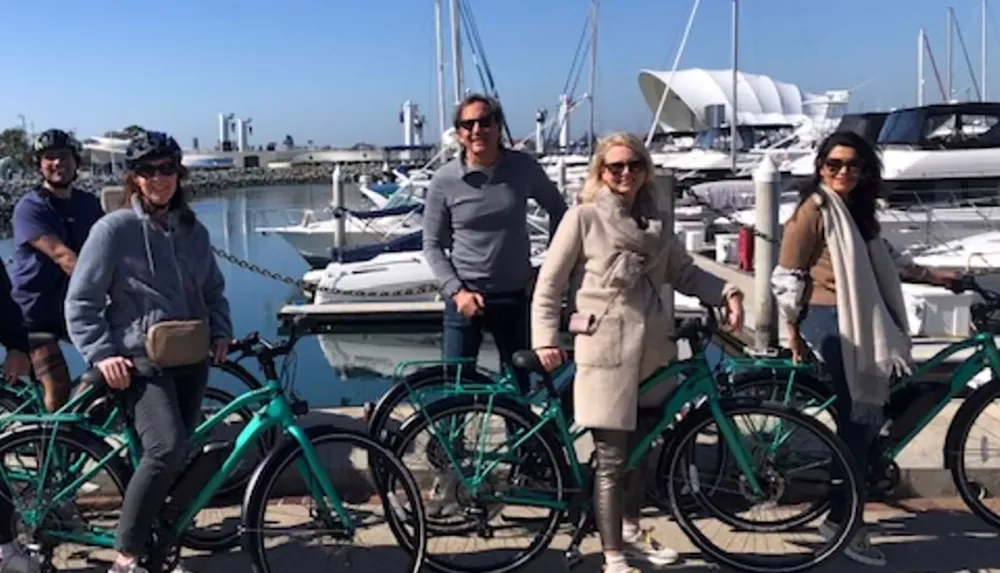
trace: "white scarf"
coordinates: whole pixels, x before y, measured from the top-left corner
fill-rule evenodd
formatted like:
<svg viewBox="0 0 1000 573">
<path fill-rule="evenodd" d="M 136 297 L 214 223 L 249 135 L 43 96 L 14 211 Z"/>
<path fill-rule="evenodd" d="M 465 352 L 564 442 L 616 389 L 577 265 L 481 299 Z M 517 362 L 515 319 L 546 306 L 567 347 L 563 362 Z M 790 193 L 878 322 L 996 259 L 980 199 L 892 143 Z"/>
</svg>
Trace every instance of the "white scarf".
<svg viewBox="0 0 1000 573">
<path fill-rule="evenodd" d="M 912 347 L 898 270 L 882 237 L 876 237 L 866 243 L 840 195 L 821 187 L 812 198 L 826 201 L 821 210 L 826 242 L 830 252 L 835 279 L 839 329 L 841 336 L 844 371 L 852 400 L 852 421 L 879 425 L 882 420 L 882 408 L 888 399 L 891 381 L 894 377 L 911 371 Z"/>
</svg>

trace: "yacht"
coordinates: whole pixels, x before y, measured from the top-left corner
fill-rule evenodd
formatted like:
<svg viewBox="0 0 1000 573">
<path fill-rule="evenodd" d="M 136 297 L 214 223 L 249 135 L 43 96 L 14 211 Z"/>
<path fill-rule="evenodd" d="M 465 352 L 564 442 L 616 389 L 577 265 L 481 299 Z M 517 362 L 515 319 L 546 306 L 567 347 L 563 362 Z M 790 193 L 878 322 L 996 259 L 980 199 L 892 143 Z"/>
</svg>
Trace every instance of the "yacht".
<svg viewBox="0 0 1000 573">
<path fill-rule="evenodd" d="M 936 104 L 896 110 L 885 115 L 875 141 L 881 154 L 883 164 L 882 177 L 885 184 L 885 196 L 890 206 L 900 208 L 916 206 L 936 207 L 996 204 L 1000 187 L 1000 102 L 961 102 Z M 812 178 L 814 158 L 813 154 L 785 167 L 791 178 L 799 183 Z M 870 126 L 878 125 L 878 115 L 864 114 L 871 118 Z"/>
</svg>

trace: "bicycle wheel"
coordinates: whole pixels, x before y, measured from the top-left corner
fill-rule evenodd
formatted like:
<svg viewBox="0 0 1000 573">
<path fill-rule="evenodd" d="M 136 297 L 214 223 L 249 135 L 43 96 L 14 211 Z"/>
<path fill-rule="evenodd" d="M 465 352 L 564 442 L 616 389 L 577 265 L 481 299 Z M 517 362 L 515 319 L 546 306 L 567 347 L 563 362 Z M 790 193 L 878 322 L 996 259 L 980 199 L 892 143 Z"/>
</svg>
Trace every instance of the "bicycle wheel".
<svg viewBox="0 0 1000 573">
<path fill-rule="evenodd" d="M 316 485 L 303 474 L 305 467 L 302 446 L 293 439 L 287 439 L 267 456 L 252 476 L 243 509 L 243 550 L 250 554 L 253 573 L 283 573 L 287 571 L 336 570 L 354 567 L 359 570 L 417 573 L 422 567 L 426 550 L 426 521 L 418 487 L 409 471 L 389 449 L 367 435 L 330 426 L 317 426 L 304 430 L 324 466 L 333 471 L 330 478 L 352 523 L 344 523 L 326 508 L 306 508 L 307 501 L 316 499 Z M 333 556 L 317 556 L 310 552 L 315 546 L 278 541 L 272 543 L 265 532 L 265 527 L 277 526 L 276 537 L 287 538 L 293 527 L 290 522 L 301 520 L 307 522 L 295 527 L 303 534 L 325 533 L 335 542 L 355 543 L 362 527 L 387 525 L 389 531 L 374 534 L 374 547 L 366 553 L 339 551 Z M 353 467 L 356 463 L 377 458 L 380 478 L 375 478 L 371 468 Z M 346 447 L 348 451 L 322 452 L 319 447 Z M 330 558 L 345 558 L 345 563 L 339 567 L 329 564 Z M 381 508 L 385 516 L 372 516 Z M 373 496 L 380 496 L 380 502 L 372 502 Z"/>
<path fill-rule="evenodd" d="M 181 537 L 180 542 L 182 546 L 201 551 L 223 551 L 239 545 L 239 521 L 231 519 L 227 506 L 238 503 L 254 470 L 270 449 L 265 437 L 260 437 L 256 452 L 250 450 L 227 478 L 213 498 L 210 506 L 203 508 L 195 518 L 195 522 Z M 247 408 L 241 408 L 233 413 L 231 417 L 214 427 L 209 442 L 232 441 L 253 417 L 253 412 Z M 202 420 L 206 419 L 236 398 L 220 389 L 209 387 L 205 391 L 202 403 Z M 206 402 L 218 404 L 214 407 L 206 409 Z M 200 451 L 197 456 L 203 455 Z"/>
<path fill-rule="evenodd" d="M 994 379 L 989 383 L 976 389 L 972 394 L 967 397 L 955 415 L 947 433 L 944 450 L 944 464 L 950 471 L 957 490 L 961 498 L 974 514 L 992 527 L 1000 529 L 1000 517 L 994 508 L 996 502 L 990 499 L 990 492 L 981 479 L 996 471 L 996 463 L 992 458 L 990 452 L 995 446 L 990 443 L 995 439 L 996 420 L 992 422 L 984 422 L 984 426 L 978 439 L 973 438 L 973 428 L 982 415 L 997 417 L 995 401 L 1000 397 L 1000 384 Z M 981 462 L 983 468 L 969 468 L 970 462 Z"/>
<path fill-rule="evenodd" d="M 448 364 L 443 366 L 422 368 L 408 375 L 400 382 L 393 385 L 377 402 L 368 417 L 368 427 L 369 433 L 391 448 L 398 435 L 402 423 L 412 412 L 414 404 L 409 403 L 414 399 L 419 400 L 418 404 L 423 404 L 454 391 L 457 381 L 463 385 L 488 385 L 494 383 L 492 379 L 471 367 L 462 366 L 460 375 L 458 365 Z"/>
<path fill-rule="evenodd" d="M 79 427 L 64 425 L 56 429 L 49 427 L 23 427 L 0 436 L 0 462 L 11 485 L 11 491 L 0 485 L 0 495 L 23 511 L 12 511 L 13 527 L 24 547 L 31 548 L 44 571 L 89 569 L 86 559 L 80 557 L 79 547 L 58 551 L 65 539 L 83 536 L 100 531 L 114 533 L 120 518 L 120 510 L 126 486 L 132 475 L 131 468 L 119 457 L 112 455 L 112 448 L 107 442 Z M 97 466 L 102 459 L 104 464 L 72 497 L 48 509 L 44 515 L 36 515 L 49 496 L 54 496 L 73 482 L 85 470 Z M 21 523 L 30 516 L 32 523 Z M 44 473 L 38 471 L 39 466 L 47 469 Z"/>
<path fill-rule="evenodd" d="M 543 552 L 552 541 L 562 520 L 563 511 L 555 509 L 566 497 L 564 482 L 568 471 L 561 445 L 549 429 L 538 430 L 514 452 L 505 447 L 511 436 L 523 435 L 540 424 L 539 417 L 507 396 L 457 395 L 433 402 L 407 420 L 394 444 L 394 451 L 417 476 L 421 486 L 435 484 L 444 490 L 450 509 L 428 517 L 429 534 L 427 566 L 442 573 L 504 573 L 518 570 Z M 517 527 L 537 534 L 524 548 L 514 547 L 517 540 L 504 536 L 496 546 L 478 550 L 468 548 L 469 535 L 488 540 Z M 532 497 L 538 500 L 536 504 L 508 505 L 514 509 L 510 515 L 501 511 L 507 497 Z M 479 475 L 481 462 L 501 461 L 488 476 Z M 462 478 L 482 480 L 479 489 L 471 492 Z M 467 436 L 465 431 L 474 421 L 485 416 L 490 417 Z M 447 547 L 447 537 L 460 537 L 461 550 Z M 425 448 L 417 446 L 420 436 L 428 436 Z M 460 467 L 451 464 L 446 451 L 455 457 Z M 450 435 L 442 438 L 437 434 L 446 426 Z M 533 510 L 539 510 L 540 516 L 526 515 Z M 500 445 L 483 444 L 485 438 Z"/>
<path fill-rule="evenodd" d="M 728 450 L 730 444 L 721 437 L 725 435 L 708 407 L 693 411 L 677 430 L 676 439 L 670 446 L 669 480 L 667 490 L 674 518 L 685 533 L 706 555 L 719 563 L 744 571 L 766 573 L 787 573 L 801 571 L 818 565 L 839 552 L 850 540 L 861 519 L 858 472 L 846 447 L 836 435 L 813 418 L 786 406 L 774 403 L 749 403 L 745 401 L 721 401 L 722 415 L 735 430 L 743 452 L 729 451 L 727 459 L 746 458 L 752 466 L 753 475 L 762 488 L 761 494 L 754 494 L 747 477 L 734 467 L 726 473 L 724 482 L 715 484 L 710 499 L 699 485 L 700 471 L 689 455 L 693 449 L 718 447 L 703 442 L 706 435 L 716 435 Z M 807 512 L 816 498 L 833 500 L 842 505 L 845 515 L 839 524 L 828 524 L 834 531 L 829 537 L 816 531 L 816 542 L 803 540 L 804 532 L 800 526 L 790 527 L 787 517 L 767 523 L 750 519 L 750 509 L 796 509 L 805 504 Z M 720 547 L 699 530 L 700 522 L 706 522 L 715 532 L 730 526 L 732 530 L 722 534 L 744 549 L 758 533 L 764 538 L 765 551 L 754 551 L 738 556 Z M 791 532 L 796 538 L 787 551 L 774 552 L 774 534 Z M 693 501 L 697 502 L 709 512 L 683 511 Z M 830 453 L 823 455 L 809 455 L 807 448 L 820 446 Z M 757 443 L 748 448 L 748 441 L 774 440 L 772 444 Z M 760 418 L 776 419 L 777 424 L 762 424 Z M 799 467 L 782 469 L 782 462 L 792 462 Z M 771 448 L 779 444 L 789 451 L 780 453 Z M 716 477 L 718 468 L 710 466 L 709 474 Z M 748 424 L 739 423 L 745 417 Z"/>
</svg>

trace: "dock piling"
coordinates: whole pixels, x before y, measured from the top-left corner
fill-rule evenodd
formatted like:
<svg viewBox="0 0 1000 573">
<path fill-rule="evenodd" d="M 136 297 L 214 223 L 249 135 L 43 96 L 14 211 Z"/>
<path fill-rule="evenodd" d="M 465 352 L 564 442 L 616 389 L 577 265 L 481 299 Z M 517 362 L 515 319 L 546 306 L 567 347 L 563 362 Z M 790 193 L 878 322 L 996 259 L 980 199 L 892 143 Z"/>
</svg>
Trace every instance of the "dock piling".
<svg viewBox="0 0 1000 573">
<path fill-rule="evenodd" d="M 754 331 L 754 348 L 759 352 L 778 347 L 778 323 L 777 310 L 770 286 L 770 279 L 777 261 L 779 234 L 779 222 L 780 174 L 773 158 L 766 154 L 753 175 L 755 190 L 755 218 L 757 233 L 754 240 L 754 284 L 755 288 L 754 307 L 755 326 Z"/>
<path fill-rule="evenodd" d="M 676 187 L 676 176 L 674 170 L 664 170 L 657 173 L 656 178 L 656 184 L 660 195 L 658 199 L 660 211 L 664 214 L 663 224 L 671 233 L 675 233 L 675 223 L 674 210 Z M 674 288 L 668 284 L 661 290 L 661 296 L 669 324 L 674 324 L 675 320 Z"/>
<path fill-rule="evenodd" d="M 335 219 L 334 240 L 338 261 L 342 261 L 342 254 L 345 243 L 346 236 L 345 200 L 343 189 L 343 182 L 340 163 L 335 166 L 332 176 L 332 187 L 334 214 Z"/>
</svg>

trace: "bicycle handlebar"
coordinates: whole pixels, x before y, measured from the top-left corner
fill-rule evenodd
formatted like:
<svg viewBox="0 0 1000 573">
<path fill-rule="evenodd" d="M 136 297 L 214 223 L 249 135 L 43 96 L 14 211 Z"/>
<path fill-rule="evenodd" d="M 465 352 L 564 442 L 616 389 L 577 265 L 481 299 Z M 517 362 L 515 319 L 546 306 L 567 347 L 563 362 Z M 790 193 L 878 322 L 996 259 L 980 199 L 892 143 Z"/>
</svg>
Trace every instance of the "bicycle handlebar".
<svg viewBox="0 0 1000 573">
<path fill-rule="evenodd" d="M 688 341 L 691 347 L 692 353 L 696 353 L 704 347 L 712 338 L 718 329 L 718 320 L 716 316 L 717 310 L 713 307 L 702 302 L 701 306 L 706 312 L 705 318 L 696 318 L 688 319 L 682 322 L 675 335 L 670 337 L 673 342 L 677 342 L 683 339 Z"/>
<path fill-rule="evenodd" d="M 1000 293 L 982 287 L 973 275 L 964 275 L 952 281 L 948 288 L 957 295 L 967 291 L 971 291 L 979 295 L 984 301 L 971 304 L 970 309 L 971 320 L 977 331 L 1000 332 Z"/>
<path fill-rule="evenodd" d="M 257 331 L 253 331 L 243 338 L 231 341 L 229 345 L 228 354 L 240 353 L 245 357 L 253 356 L 259 359 L 270 359 L 289 354 L 298 340 L 314 326 L 315 320 L 311 317 L 300 315 L 293 318 L 289 335 L 284 341 L 274 343 L 262 338 Z"/>
</svg>

